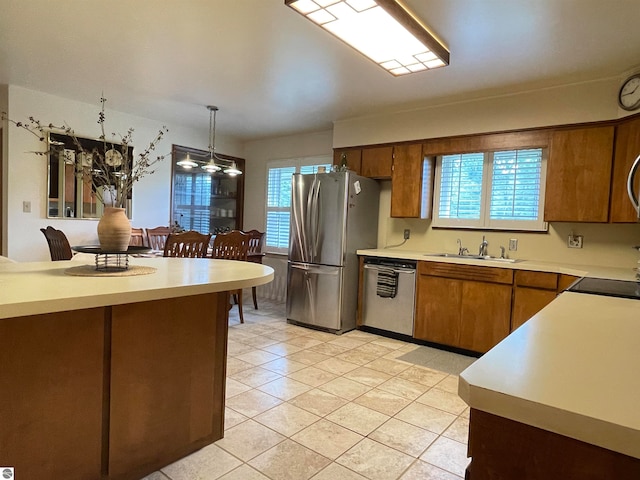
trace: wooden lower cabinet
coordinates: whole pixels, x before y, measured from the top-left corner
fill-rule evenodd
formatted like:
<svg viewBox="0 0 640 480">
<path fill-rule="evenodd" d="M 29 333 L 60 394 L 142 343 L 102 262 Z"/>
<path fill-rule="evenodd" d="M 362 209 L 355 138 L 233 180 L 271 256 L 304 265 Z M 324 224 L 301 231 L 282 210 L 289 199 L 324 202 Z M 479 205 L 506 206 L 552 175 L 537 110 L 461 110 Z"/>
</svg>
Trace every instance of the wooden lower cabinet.
<svg viewBox="0 0 640 480">
<path fill-rule="evenodd" d="M 513 306 L 510 331 L 513 331 L 523 324 L 547 305 L 556 298 L 556 291 L 538 289 L 534 288 L 514 286 L 513 302 Z"/>
<path fill-rule="evenodd" d="M 472 408 L 470 414 L 468 453 L 472 460 L 467 469 L 466 480 L 626 480 L 635 480 L 640 478 L 640 459 L 635 458 L 555 433 Z"/>
<path fill-rule="evenodd" d="M 420 273 L 417 284 L 416 315 L 414 329 L 415 338 L 427 341 L 482 353 L 486 352 L 509 334 L 511 310 L 511 283 L 505 284 L 449 278 Z M 464 274 L 465 266 L 456 266 L 449 273 L 453 275 Z M 471 267 L 471 271 L 477 275 L 482 275 L 482 267 Z"/>
</svg>

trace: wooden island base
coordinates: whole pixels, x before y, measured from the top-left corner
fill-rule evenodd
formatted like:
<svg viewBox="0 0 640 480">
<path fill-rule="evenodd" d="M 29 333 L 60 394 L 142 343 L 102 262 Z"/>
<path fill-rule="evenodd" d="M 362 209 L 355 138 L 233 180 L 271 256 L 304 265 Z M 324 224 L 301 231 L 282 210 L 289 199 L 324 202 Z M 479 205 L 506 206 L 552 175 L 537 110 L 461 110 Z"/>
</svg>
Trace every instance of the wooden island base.
<svg viewBox="0 0 640 480">
<path fill-rule="evenodd" d="M 23 480 L 59 479 L 72 480 L 112 479 L 117 480 L 138 479 L 223 437 L 224 404 L 229 293 L 221 292 L 136 303 L 4 319 L 0 320 L 0 466 L 14 466 L 16 478 Z"/>
<path fill-rule="evenodd" d="M 468 452 L 472 460 L 466 471 L 465 480 L 640 480 L 640 459 L 628 456 L 561 435 L 471 408 Z"/>
</svg>

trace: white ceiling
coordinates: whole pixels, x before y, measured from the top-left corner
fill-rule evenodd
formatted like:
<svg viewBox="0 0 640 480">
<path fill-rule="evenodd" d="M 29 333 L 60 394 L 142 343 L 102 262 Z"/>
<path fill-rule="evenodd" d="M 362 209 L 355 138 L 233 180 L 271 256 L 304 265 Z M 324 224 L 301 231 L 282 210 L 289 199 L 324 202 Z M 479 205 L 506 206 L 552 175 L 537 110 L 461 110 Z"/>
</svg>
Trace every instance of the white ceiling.
<svg viewBox="0 0 640 480">
<path fill-rule="evenodd" d="M 208 129 L 208 104 L 218 105 L 218 132 L 242 140 L 329 129 L 333 121 L 359 116 L 623 75 L 640 67 L 640 0 L 405 0 L 405 5 L 447 45 L 451 53 L 450 67 L 395 78 L 284 5 L 284 0 L 0 0 L 0 83 L 17 85 L 95 104 L 104 90 L 109 108 L 164 121 Z"/>
</svg>

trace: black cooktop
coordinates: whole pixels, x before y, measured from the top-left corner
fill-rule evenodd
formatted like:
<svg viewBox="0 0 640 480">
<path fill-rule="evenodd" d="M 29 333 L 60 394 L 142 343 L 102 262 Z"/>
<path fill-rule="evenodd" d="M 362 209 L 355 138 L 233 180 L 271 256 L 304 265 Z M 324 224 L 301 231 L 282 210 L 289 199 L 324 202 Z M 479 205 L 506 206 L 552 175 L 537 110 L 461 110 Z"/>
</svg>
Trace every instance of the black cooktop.
<svg viewBox="0 0 640 480">
<path fill-rule="evenodd" d="M 571 286 L 568 290 L 572 292 L 592 294 L 618 297 L 636 299 L 640 300 L 640 282 L 619 280 L 592 278 L 583 278 Z"/>
</svg>

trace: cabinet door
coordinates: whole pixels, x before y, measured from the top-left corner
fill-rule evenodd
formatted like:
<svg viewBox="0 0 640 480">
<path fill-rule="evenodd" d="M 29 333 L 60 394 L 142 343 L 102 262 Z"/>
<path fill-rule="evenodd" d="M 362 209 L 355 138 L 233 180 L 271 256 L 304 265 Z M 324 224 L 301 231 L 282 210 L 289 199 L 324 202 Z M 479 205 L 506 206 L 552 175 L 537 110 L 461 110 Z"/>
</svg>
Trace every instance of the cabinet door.
<svg viewBox="0 0 640 480">
<path fill-rule="evenodd" d="M 514 289 L 512 314 L 510 331 L 513 331 L 537 313 L 543 308 L 556 298 L 556 290 L 546 290 L 523 287 L 515 287 Z"/>
<path fill-rule="evenodd" d="M 340 166 L 343 152 L 347 158 L 347 163 L 348 169 L 353 171 L 359 175 L 361 174 L 362 154 L 362 150 L 358 148 L 359 149 L 334 149 L 333 164 Z"/>
<path fill-rule="evenodd" d="M 422 145 L 417 143 L 412 145 L 399 145 L 394 147 L 394 152 L 391 189 L 391 217 L 418 218 L 430 218 L 431 208 L 433 170 L 432 166 L 433 160 L 425 160 L 422 154 Z"/>
<path fill-rule="evenodd" d="M 616 130 L 616 141 L 611 190 L 611 199 L 610 222 L 621 222 L 633 223 L 637 222 L 637 214 L 633 208 L 627 194 L 627 178 L 632 164 L 636 158 L 640 153 L 640 118 L 635 118 L 632 120 L 625 121 L 619 125 Z M 640 178 L 636 178 L 636 191 L 638 191 Z"/>
<path fill-rule="evenodd" d="M 610 184 L 613 150 L 614 126 L 598 127 L 555 131 L 552 136 L 551 145 L 547 167 L 547 171 L 544 221 L 595 222 L 608 222 Z"/>
<path fill-rule="evenodd" d="M 459 347 L 477 352 L 483 353 L 489 350 L 509 334 L 511 311 L 511 297 L 512 289 L 511 285 L 505 285 L 471 281 L 465 281 L 462 286 L 461 323 Z"/>
<path fill-rule="evenodd" d="M 362 149 L 362 165 L 361 174 L 366 177 L 378 179 L 390 179 L 392 172 L 393 146 L 386 146 L 382 147 L 372 147 Z"/>
<path fill-rule="evenodd" d="M 460 307 L 462 296 L 462 281 L 425 275 L 420 275 L 418 279 L 416 307 L 416 316 L 414 326 L 414 337 L 423 340 L 457 347 L 460 335 Z"/>
</svg>

